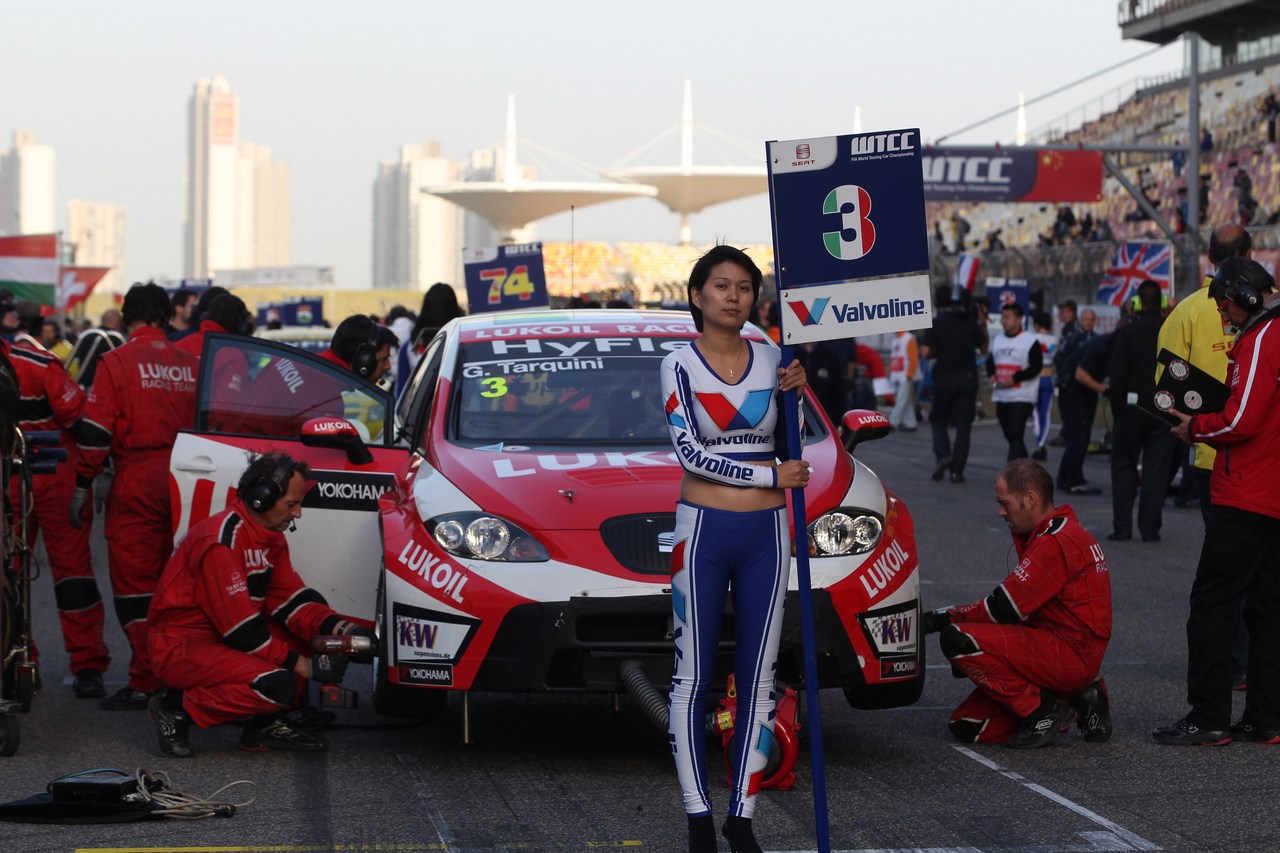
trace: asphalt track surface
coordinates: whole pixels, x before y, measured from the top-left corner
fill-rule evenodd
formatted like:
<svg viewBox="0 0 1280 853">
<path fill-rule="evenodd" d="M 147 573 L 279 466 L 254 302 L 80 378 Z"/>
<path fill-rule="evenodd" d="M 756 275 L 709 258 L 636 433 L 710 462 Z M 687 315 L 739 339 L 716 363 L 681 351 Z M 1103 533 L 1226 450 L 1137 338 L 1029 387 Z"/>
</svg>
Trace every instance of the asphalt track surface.
<svg viewBox="0 0 1280 853">
<path fill-rule="evenodd" d="M 260 793 L 232 817 L 189 821 L 165 819 L 110 825 L 0 824 L 0 851 L 453 851 L 684 850 L 685 823 L 666 741 L 629 698 L 477 695 L 470 698 L 470 743 L 463 743 L 462 703 L 456 694 L 441 721 L 405 726 L 365 708 L 343 712 L 325 754 L 248 753 L 237 749 L 238 728 L 193 731 L 194 760 L 160 759 L 145 712 L 109 712 L 72 697 L 47 577 L 36 581 L 36 631 L 44 652 L 44 688 L 20 722 L 22 741 L 17 756 L 0 759 L 0 802 L 27 798 L 63 774 L 99 768 L 166 771 L 172 788 L 204 796 L 235 780 L 252 780 Z M 1280 748 L 1241 743 L 1222 748 L 1162 747 L 1150 742 L 1148 731 L 1183 714 L 1186 600 L 1202 536 L 1199 512 L 1166 508 L 1162 543 L 1107 543 L 1111 514 L 1107 456 L 1090 456 L 1085 475 L 1106 491 L 1072 502 L 1083 522 L 1102 540 L 1114 583 L 1115 633 L 1103 670 L 1111 688 L 1116 733 L 1108 744 L 1085 744 L 1075 732 L 1038 751 L 1017 751 L 998 746 L 964 747 L 951 740 L 945 721 L 968 687 L 952 677 L 930 636 L 928 680 L 922 700 L 914 707 L 880 712 L 853 711 L 838 691 L 824 691 L 822 709 L 830 847 L 837 851 L 982 851 L 990 853 L 1057 851 L 1272 851 L 1280 849 L 1276 812 Z M 857 451 L 909 505 L 916 523 L 927 607 L 983 597 L 1014 562 L 1006 528 L 995 515 L 992 482 L 1006 452 L 998 430 L 989 421 L 977 425 L 966 484 L 934 483 L 928 426 L 864 445 Z M 818 846 L 807 738 L 793 790 L 763 792 L 756 813 L 757 836 L 769 851 L 812 851 Z M 109 692 L 123 685 L 127 646 L 109 611 L 109 640 L 117 660 L 107 675 Z M 368 698 L 368 667 L 347 678 Z M 231 801 L 248 799 L 242 785 L 219 798 Z M 727 789 L 716 783 L 717 805 L 724 806 Z M 1049 468 L 1055 471 L 1060 450 L 1050 449 Z"/>
</svg>

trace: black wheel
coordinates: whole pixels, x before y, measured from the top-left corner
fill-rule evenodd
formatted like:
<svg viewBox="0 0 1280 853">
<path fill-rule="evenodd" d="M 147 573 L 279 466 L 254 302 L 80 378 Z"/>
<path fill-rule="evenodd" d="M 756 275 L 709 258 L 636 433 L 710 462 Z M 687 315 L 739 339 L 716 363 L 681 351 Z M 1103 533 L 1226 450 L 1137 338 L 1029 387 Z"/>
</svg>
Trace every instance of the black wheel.
<svg viewBox="0 0 1280 853">
<path fill-rule="evenodd" d="M 379 581 L 375 621 L 375 628 L 379 641 L 379 650 L 372 662 L 374 672 L 372 704 L 377 713 L 387 716 L 421 720 L 434 718 L 445 713 L 448 691 L 435 689 L 407 687 L 389 682 L 388 675 L 388 657 L 384 648 L 392 641 L 385 623 L 385 571 Z"/>
<path fill-rule="evenodd" d="M 923 692 L 925 677 L 926 647 L 922 637 L 918 646 L 917 677 L 907 681 L 890 684 L 868 686 L 863 684 L 844 686 L 844 693 L 847 701 L 853 708 L 861 710 L 878 710 L 908 706 L 918 702 Z"/>
<path fill-rule="evenodd" d="M 20 737 L 19 722 L 15 717 L 8 715 L 0 715 L 0 757 L 9 757 L 15 755 L 19 747 Z"/>
</svg>

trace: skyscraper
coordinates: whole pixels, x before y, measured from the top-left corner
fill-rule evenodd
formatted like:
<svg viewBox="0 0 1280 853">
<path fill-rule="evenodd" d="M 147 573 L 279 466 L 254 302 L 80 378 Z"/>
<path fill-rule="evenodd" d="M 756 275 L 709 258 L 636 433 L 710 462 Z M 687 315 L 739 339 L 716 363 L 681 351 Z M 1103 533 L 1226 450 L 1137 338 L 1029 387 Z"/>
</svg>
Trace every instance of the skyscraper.
<svg viewBox="0 0 1280 853">
<path fill-rule="evenodd" d="M 184 239 L 184 275 L 202 279 L 221 269 L 284 265 L 289 262 L 290 203 L 288 166 L 270 160 L 270 148 L 239 140 L 239 102 L 225 78 L 217 76 L 198 80 L 189 103 L 188 157 L 186 167 Z"/>
<path fill-rule="evenodd" d="M 0 234 L 43 234 L 57 231 L 55 206 L 56 162 L 54 150 L 51 146 L 36 144 L 34 131 L 17 129 L 13 134 L 13 148 L 0 156 Z"/>
<path fill-rule="evenodd" d="M 424 290 L 440 280 L 462 288 L 461 250 L 464 212 L 462 208 L 422 192 L 422 186 L 459 180 L 461 164 L 441 156 L 438 141 L 402 145 L 399 160 L 386 160 L 379 165 L 373 192 L 374 221 L 373 226 L 372 281 L 373 287 L 410 287 Z"/>
<path fill-rule="evenodd" d="M 113 267 L 112 271 L 105 276 L 97 286 L 97 292 L 123 293 L 125 289 L 123 277 L 125 265 L 125 209 L 120 205 L 71 199 L 68 203 L 68 228 L 64 240 L 75 247 L 74 264 L 81 266 Z"/>
</svg>

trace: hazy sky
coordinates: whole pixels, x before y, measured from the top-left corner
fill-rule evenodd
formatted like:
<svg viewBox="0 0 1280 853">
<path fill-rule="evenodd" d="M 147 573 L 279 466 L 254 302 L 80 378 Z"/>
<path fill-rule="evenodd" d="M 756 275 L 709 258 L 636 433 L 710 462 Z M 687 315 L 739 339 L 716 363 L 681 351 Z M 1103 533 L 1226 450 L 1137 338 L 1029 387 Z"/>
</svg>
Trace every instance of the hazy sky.
<svg viewBox="0 0 1280 853">
<path fill-rule="evenodd" d="M 400 144 L 438 139 L 446 156 L 462 160 L 473 149 L 501 142 L 507 93 L 516 95 L 519 135 L 579 161 L 607 168 L 679 123 L 683 80 L 692 80 L 695 121 L 746 146 L 717 151 L 696 136 L 695 163 L 762 164 L 765 140 L 851 133 L 855 105 L 860 106 L 863 131 L 919 126 L 926 142 L 1028 99 L 1150 50 L 1147 43 L 1121 41 L 1114 0 L 809 0 L 805 2 L 652 1 L 622 4 L 605 0 L 354 2 L 271 0 L 68 2 L 7 3 L 0 59 L 0 148 L 9 148 L 14 129 L 27 129 L 56 150 L 59 226 L 65 227 L 68 198 L 123 204 L 127 219 L 127 280 L 181 275 L 183 183 L 187 103 L 197 78 L 222 73 L 240 98 L 240 139 L 266 145 L 292 172 L 292 262 L 333 266 L 341 287 L 367 287 L 370 271 L 372 182 L 378 162 L 397 157 Z M 577 240 L 677 240 L 679 219 L 653 200 L 630 200 L 582 208 L 573 217 Z M 1027 111 L 1031 131 L 1105 95 L 1114 107 L 1116 92 L 1137 77 L 1171 72 L 1180 66 L 1181 46 L 1176 44 Z M 770 239 L 767 195 L 711 208 L 693 220 L 695 242 L 766 243 Z M 1013 140 L 1013 115 L 951 140 L 976 144 Z M 520 161 L 536 164 L 544 177 L 583 181 L 585 174 L 542 157 L 522 142 Z M 666 166 L 679 160 L 678 134 L 672 134 L 637 163 Z M 541 240 L 570 239 L 568 214 L 539 222 Z"/>
</svg>

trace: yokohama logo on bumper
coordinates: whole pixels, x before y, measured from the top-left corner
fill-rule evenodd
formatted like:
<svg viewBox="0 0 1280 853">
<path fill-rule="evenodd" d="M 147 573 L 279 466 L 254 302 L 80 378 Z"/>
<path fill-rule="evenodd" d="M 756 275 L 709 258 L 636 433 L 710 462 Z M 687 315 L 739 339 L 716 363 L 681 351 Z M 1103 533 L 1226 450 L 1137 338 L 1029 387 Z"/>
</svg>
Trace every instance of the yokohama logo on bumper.
<svg viewBox="0 0 1280 853">
<path fill-rule="evenodd" d="M 403 664 L 398 666 L 399 684 L 415 684 L 445 686 L 453 686 L 453 666 L 444 664 Z"/>
</svg>

